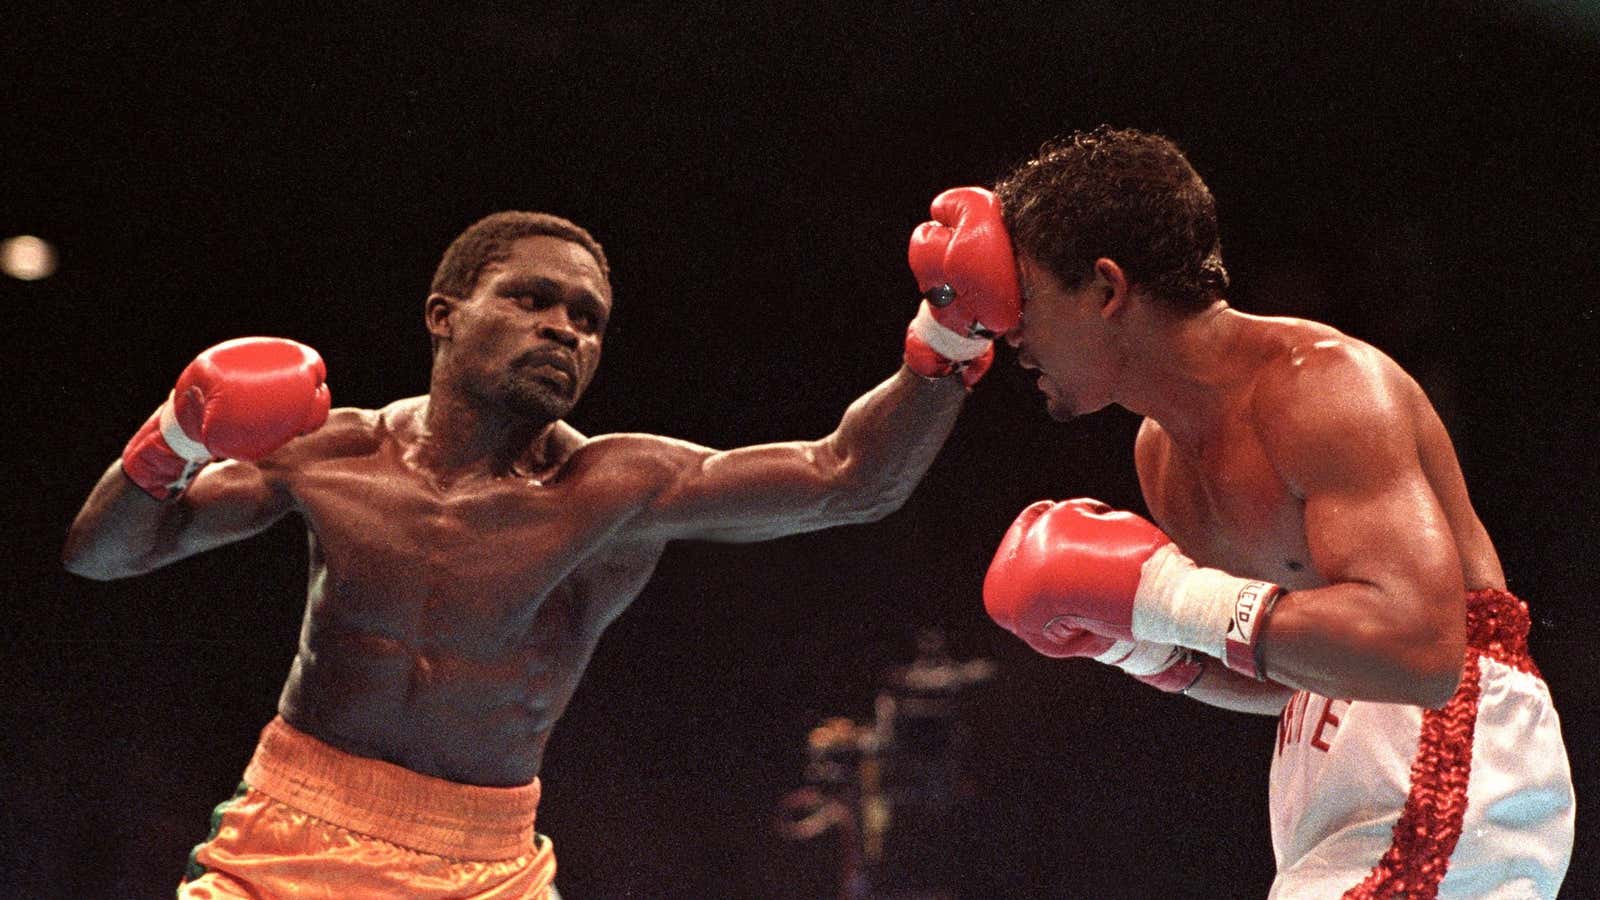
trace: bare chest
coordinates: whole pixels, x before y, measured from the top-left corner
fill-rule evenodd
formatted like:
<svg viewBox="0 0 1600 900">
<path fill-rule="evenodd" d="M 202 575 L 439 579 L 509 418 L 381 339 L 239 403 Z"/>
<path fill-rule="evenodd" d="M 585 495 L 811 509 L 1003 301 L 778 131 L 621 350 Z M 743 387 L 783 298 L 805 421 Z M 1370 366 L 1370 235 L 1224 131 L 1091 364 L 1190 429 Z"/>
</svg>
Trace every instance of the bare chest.
<svg viewBox="0 0 1600 900">
<path fill-rule="evenodd" d="M 1247 435 L 1230 435 L 1202 455 L 1183 454 L 1163 436 L 1158 451 L 1141 460 L 1140 477 L 1147 503 L 1161 528 L 1190 556 L 1203 565 L 1215 567 L 1243 577 L 1267 579 L 1291 588 L 1317 585 L 1304 532 L 1303 502 L 1294 496 L 1271 465 L 1260 445 Z"/>
<path fill-rule="evenodd" d="M 439 486 L 401 466 L 377 457 L 339 460 L 306 468 L 293 488 L 311 533 L 312 612 L 317 621 L 365 632 L 390 633 L 399 641 L 483 643 L 553 625 L 577 640 L 596 634 L 642 587 L 654 567 L 660 548 L 629 548 L 617 535 L 631 508 L 626 499 L 572 484 L 543 485 L 530 479 L 503 479 Z"/>
</svg>

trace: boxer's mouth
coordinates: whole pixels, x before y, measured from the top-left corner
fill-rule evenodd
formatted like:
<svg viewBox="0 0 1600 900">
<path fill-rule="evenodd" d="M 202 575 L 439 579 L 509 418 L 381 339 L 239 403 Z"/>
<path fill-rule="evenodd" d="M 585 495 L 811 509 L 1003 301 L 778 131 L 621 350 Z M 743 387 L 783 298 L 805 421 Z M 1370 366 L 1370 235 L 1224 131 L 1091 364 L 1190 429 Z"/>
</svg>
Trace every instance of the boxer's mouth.
<svg viewBox="0 0 1600 900">
<path fill-rule="evenodd" d="M 546 351 L 531 351 L 519 357 L 515 363 L 516 367 L 537 370 L 541 369 L 558 377 L 543 376 L 543 379 L 555 383 L 560 387 L 569 387 L 577 382 L 577 372 L 575 362 L 565 354 Z"/>
</svg>

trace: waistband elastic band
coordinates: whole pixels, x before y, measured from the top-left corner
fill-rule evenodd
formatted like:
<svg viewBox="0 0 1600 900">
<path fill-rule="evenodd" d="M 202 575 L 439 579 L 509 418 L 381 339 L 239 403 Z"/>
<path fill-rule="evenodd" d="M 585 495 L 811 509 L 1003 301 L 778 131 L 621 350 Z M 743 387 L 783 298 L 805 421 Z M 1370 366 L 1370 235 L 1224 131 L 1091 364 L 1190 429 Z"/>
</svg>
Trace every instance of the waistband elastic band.
<svg viewBox="0 0 1600 900">
<path fill-rule="evenodd" d="M 275 717 L 267 726 L 243 778 L 246 784 L 272 798 L 336 826 L 414 850 L 449 858 L 483 860 L 505 859 L 533 853 L 534 823 L 541 790 L 537 777 L 528 785 L 507 788 L 466 785 L 422 774 L 391 763 L 350 754 L 333 747 Z"/>
</svg>

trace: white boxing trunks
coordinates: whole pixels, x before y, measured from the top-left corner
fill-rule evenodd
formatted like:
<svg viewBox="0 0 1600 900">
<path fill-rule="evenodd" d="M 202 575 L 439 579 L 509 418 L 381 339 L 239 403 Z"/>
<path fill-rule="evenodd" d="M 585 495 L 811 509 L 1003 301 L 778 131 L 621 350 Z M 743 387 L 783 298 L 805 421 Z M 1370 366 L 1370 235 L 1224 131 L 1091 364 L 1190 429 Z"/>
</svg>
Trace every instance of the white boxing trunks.
<svg viewBox="0 0 1600 900">
<path fill-rule="evenodd" d="M 1269 897 L 1275 900 L 1310 898 L 1554 898 L 1569 864 L 1574 838 L 1575 802 L 1570 770 L 1557 716 L 1547 688 L 1527 651 L 1527 606 L 1507 592 L 1486 590 L 1468 593 L 1468 644 L 1464 674 L 1458 691 L 1442 709 L 1330 699 L 1305 692 L 1294 694 L 1282 713 L 1271 773 L 1270 816 L 1278 873 Z"/>
</svg>

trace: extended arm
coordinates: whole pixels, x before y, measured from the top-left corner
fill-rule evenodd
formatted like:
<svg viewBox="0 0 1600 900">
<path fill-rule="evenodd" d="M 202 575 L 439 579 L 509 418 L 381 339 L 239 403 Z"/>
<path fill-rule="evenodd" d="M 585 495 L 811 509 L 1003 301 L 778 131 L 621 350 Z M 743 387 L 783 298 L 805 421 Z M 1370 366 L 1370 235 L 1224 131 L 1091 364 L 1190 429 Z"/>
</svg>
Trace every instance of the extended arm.
<svg viewBox="0 0 1600 900">
<path fill-rule="evenodd" d="M 120 459 L 105 471 L 71 525 L 62 553 L 67 570 L 90 578 L 107 579 L 137 575 L 204 550 L 260 532 L 290 510 L 291 499 L 282 485 L 253 463 L 298 434 L 319 427 L 328 414 L 329 399 L 320 358 L 305 346 L 277 339 L 255 338 L 229 342 L 209 349 L 185 370 L 172 395 L 130 440 Z"/>
<path fill-rule="evenodd" d="M 751 541 L 879 518 L 902 505 L 932 462 L 952 428 L 965 393 L 984 373 L 993 357 L 992 339 L 1015 325 L 1021 312 L 1013 254 L 994 195 L 977 187 L 946 190 L 930 205 L 934 220 L 919 226 L 909 242 L 908 259 L 926 299 L 906 333 L 905 368 L 851 404 L 834 433 L 820 440 L 749 447 L 720 453 L 680 446 L 671 486 L 657 497 L 638 523 L 666 537 Z"/>
<path fill-rule="evenodd" d="M 727 541 L 756 541 L 844 524 L 871 521 L 897 509 L 904 502 L 932 462 L 954 424 L 966 392 L 955 377 L 931 382 L 904 369 L 852 403 L 834 432 L 821 440 L 760 445 L 721 452 L 677 444 L 670 486 L 643 513 L 639 525 L 666 538 L 693 538 Z"/>
</svg>

